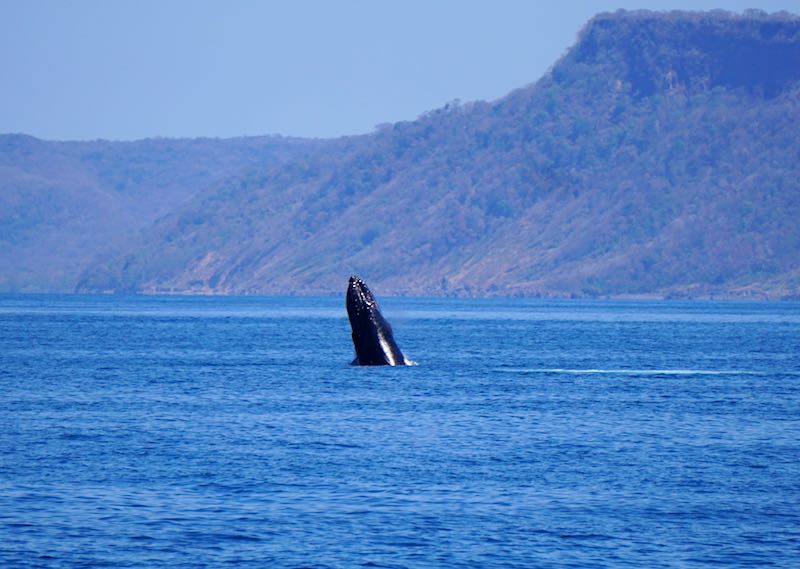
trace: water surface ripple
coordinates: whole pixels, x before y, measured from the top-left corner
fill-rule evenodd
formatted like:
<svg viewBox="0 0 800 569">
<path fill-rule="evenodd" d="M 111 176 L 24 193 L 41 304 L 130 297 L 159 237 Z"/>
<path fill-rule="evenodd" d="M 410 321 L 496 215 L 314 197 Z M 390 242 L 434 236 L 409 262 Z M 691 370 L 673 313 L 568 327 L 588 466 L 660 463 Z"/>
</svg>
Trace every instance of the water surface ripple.
<svg viewBox="0 0 800 569">
<path fill-rule="evenodd" d="M 0 566 L 23 567 L 614 567 L 799 566 L 800 555 L 800 305 L 796 303 L 621 302 L 490 300 L 383 299 L 401 348 L 420 366 L 394 369 L 353 367 L 348 321 L 340 298 L 240 298 L 17 296 L 0 296 Z"/>
</svg>

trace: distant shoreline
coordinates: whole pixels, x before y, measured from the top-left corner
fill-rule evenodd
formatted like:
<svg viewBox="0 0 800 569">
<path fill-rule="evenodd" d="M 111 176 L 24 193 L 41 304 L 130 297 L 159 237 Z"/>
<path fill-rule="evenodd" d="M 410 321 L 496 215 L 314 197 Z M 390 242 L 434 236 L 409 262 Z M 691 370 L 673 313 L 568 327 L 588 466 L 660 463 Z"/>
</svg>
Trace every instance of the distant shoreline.
<svg viewBox="0 0 800 569">
<path fill-rule="evenodd" d="M 765 294 L 715 294 L 693 295 L 667 294 L 668 295 L 645 294 L 591 295 L 563 294 L 539 294 L 535 295 L 494 293 L 484 294 L 459 294 L 450 292 L 445 294 L 401 293 L 390 292 L 382 294 L 382 298 L 436 299 L 471 300 L 502 300 L 583 301 L 642 302 L 800 302 L 800 295 L 796 294 L 775 295 Z M 171 291 L 132 291 L 128 292 L 112 291 L 0 291 L 0 296 L 77 296 L 126 297 L 188 297 L 231 298 L 235 297 L 302 298 L 335 298 L 344 295 L 339 291 L 296 291 L 279 293 L 265 292 L 230 292 L 187 290 L 175 290 Z"/>
</svg>

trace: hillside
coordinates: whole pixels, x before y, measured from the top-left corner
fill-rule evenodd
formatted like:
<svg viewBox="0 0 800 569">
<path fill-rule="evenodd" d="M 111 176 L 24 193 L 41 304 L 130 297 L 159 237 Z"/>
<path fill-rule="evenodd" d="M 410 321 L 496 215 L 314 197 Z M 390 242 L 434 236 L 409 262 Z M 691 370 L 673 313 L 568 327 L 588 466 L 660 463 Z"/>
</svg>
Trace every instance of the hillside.
<svg viewBox="0 0 800 569">
<path fill-rule="evenodd" d="M 140 164 L 141 179 L 120 188 L 104 182 L 97 167 L 74 167 L 75 143 L 42 143 L 48 151 L 17 178 L 16 207 L 27 204 L 27 187 L 68 188 L 70 230 L 53 231 L 51 210 L 43 210 L 0 234 L 12 246 L 0 259 L 5 289 L 35 289 L 29 276 L 12 267 L 25 250 L 16 243 L 51 250 L 43 236 L 58 241 L 71 263 L 55 287 L 91 291 L 257 293 L 339 293 L 350 271 L 361 273 L 381 294 L 503 294 L 559 296 L 725 296 L 790 297 L 800 295 L 800 19 L 790 15 L 620 12 L 597 16 L 580 32 L 577 43 L 542 79 L 495 102 L 453 103 L 408 122 L 382 126 L 370 134 L 327 141 L 261 140 L 264 145 L 233 161 L 245 149 L 219 144 L 198 161 L 185 155 L 182 168 L 171 167 L 176 157 L 153 147 L 150 162 Z M 0 168 L 22 168 L 0 145 Z M 102 240 L 90 259 L 68 253 Z M 88 244 L 64 239 L 82 235 Z M 120 170 L 132 160 L 121 156 Z"/>
<path fill-rule="evenodd" d="M 208 185 L 248 170 L 275 164 L 320 145 L 316 142 L 269 137 L 259 137 L 224 140 L 206 139 L 184 140 L 151 139 L 133 142 L 47 142 L 23 135 L 0 135 L 0 291 L 73 291 L 81 273 L 96 260 L 128 249 L 140 232 L 145 232 L 157 218 L 184 205 Z"/>
</svg>

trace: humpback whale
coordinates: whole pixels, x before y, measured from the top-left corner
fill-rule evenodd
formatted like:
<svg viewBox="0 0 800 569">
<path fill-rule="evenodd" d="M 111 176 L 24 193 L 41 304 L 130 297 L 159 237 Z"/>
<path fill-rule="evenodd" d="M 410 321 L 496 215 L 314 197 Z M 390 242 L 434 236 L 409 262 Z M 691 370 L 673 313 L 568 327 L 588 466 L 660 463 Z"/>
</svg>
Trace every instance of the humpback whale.
<svg viewBox="0 0 800 569">
<path fill-rule="evenodd" d="M 405 358 L 394 339 L 391 326 L 381 313 L 376 300 L 369 288 L 358 276 L 354 275 L 350 277 L 346 295 L 346 305 L 352 331 L 352 337 L 356 355 L 351 365 L 388 365 L 393 366 L 408 365 L 412 363 Z"/>
</svg>

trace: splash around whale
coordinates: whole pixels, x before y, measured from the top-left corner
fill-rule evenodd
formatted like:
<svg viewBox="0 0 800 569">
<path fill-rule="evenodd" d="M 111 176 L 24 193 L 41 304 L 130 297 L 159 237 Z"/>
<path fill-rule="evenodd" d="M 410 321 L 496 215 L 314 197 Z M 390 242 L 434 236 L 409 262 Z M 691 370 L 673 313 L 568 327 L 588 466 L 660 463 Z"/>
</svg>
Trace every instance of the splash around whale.
<svg viewBox="0 0 800 569">
<path fill-rule="evenodd" d="M 412 361 L 405 357 L 396 343 L 391 326 L 381 313 L 374 295 L 364 281 L 354 274 L 349 280 L 346 295 L 346 306 L 352 330 L 352 337 L 356 355 L 351 365 L 387 365 L 392 366 L 415 365 Z"/>
</svg>

